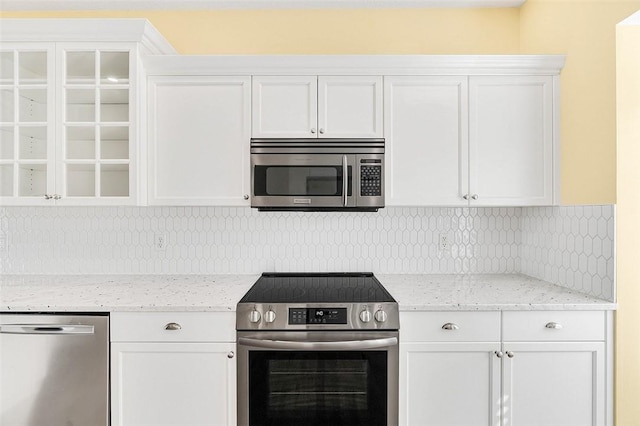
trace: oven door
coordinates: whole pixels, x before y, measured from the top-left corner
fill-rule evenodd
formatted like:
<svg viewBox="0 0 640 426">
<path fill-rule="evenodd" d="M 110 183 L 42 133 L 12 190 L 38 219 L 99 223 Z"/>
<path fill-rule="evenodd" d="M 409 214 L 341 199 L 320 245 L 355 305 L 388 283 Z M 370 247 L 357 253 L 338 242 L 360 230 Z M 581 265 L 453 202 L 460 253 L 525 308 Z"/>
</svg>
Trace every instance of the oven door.
<svg viewBox="0 0 640 426">
<path fill-rule="evenodd" d="M 358 181 L 356 176 L 355 155 L 351 154 L 282 153 L 271 154 L 257 153 L 251 153 L 251 159 L 252 197 L 250 206 L 261 208 L 290 208 L 295 209 L 306 208 L 310 209 L 319 208 L 347 208 L 356 207 L 356 196 L 354 182 Z"/>
<path fill-rule="evenodd" d="M 245 426 L 329 425 L 334 426 L 360 425 L 377 426 L 396 426 L 398 422 L 398 332 L 353 332 L 294 331 L 290 332 L 238 332 L 238 425 Z"/>
</svg>

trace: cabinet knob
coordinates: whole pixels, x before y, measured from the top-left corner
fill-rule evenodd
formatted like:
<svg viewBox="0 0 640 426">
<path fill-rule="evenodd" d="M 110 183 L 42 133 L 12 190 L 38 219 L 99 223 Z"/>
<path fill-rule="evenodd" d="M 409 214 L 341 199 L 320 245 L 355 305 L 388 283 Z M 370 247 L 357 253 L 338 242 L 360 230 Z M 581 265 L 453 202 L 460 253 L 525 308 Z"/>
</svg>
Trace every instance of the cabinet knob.
<svg viewBox="0 0 640 426">
<path fill-rule="evenodd" d="M 61 199 L 61 196 L 57 194 L 54 194 L 53 197 L 56 201 L 57 200 Z"/>
<path fill-rule="evenodd" d="M 503 356 L 503 352 L 501 351 L 496 351 L 494 352 L 495 354 L 498 358 L 502 358 Z"/>
<path fill-rule="evenodd" d="M 511 351 L 507 351 L 506 354 L 509 358 L 512 358 L 516 355 Z"/>
<path fill-rule="evenodd" d="M 235 354 L 233 351 L 230 351 L 227 355 L 228 358 L 230 359 L 234 358 Z"/>
<path fill-rule="evenodd" d="M 166 330 L 179 330 L 181 329 L 181 325 L 177 323 L 173 322 L 166 324 L 165 329 Z"/>
<path fill-rule="evenodd" d="M 319 131 L 320 134 L 324 134 L 325 132 L 326 131 L 322 128 L 320 128 Z"/>
<path fill-rule="evenodd" d="M 469 200 L 469 194 L 464 194 L 462 198 L 466 200 Z"/>
<path fill-rule="evenodd" d="M 442 326 L 443 331 L 444 330 L 457 330 L 460 328 L 457 324 L 453 323 L 447 323 Z"/>
<path fill-rule="evenodd" d="M 45 194 L 44 197 L 46 200 L 49 200 L 53 198 L 53 196 L 48 194 Z"/>
<path fill-rule="evenodd" d="M 550 322 L 546 324 L 545 327 L 549 329 L 561 329 L 563 328 L 562 324 L 555 322 Z"/>
<path fill-rule="evenodd" d="M 315 128 L 311 128 L 311 133 L 314 134 L 316 133 L 316 129 Z"/>
<path fill-rule="evenodd" d="M 249 200 L 250 196 L 249 198 L 249 195 L 244 194 L 246 195 L 243 196 L 244 200 Z"/>
<path fill-rule="evenodd" d="M 478 199 L 478 195 L 476 194 L 474 194 L 470 197 L 474 200 L 477 200 Z"/>
</svg>

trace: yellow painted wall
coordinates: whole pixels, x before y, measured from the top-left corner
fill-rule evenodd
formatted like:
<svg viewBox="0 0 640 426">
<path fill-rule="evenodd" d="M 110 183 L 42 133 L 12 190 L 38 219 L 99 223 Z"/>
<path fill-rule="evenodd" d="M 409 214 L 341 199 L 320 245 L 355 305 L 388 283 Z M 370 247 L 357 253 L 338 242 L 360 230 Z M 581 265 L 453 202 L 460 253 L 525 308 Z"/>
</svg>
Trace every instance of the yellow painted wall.
<svg viewBox="0 0 640 426">
<path fill-rule="evenodd" d="M 617 107 L 618 115 L 617 124 L 618 148 L 617 173 L 618 181 L 617 196 L 618 200 L 617 213 L 618 234 L 617 239 L 617 272 L 619 309 L 616 315 L 616 388 L 617 424 L 621 426 L 640 424 L 640 311 L 640 265 L 638 261 L 640 257 L 640 168 L 638 164 L 640 155 L 640 26 L 622 26 L 618 28 L 617 47 Z"/>
<path fill-rule="evenodd" d="M 146 17 L 182 54 L 489 54 L 518 54 L 519 14 L 518 9 L 369 9 L 365 10 L 293 10 L 237 11 L 182 11 L 104 12 L 0 13 L 0 17 Z"/>
<path fill-rule="evenodd" d="M 561 75 L 561 160 L 562 203 L 567 204 L 584 204 L 615 203 L 616 186 L 615 79 L 615 25 L 640 8 L 640 1 L 599 0 L 528 0 L 521 9 L 520 22 L 520 53 L 542 54 L 547 53 L 567 53 L 567 61 Z"/>
</svg>

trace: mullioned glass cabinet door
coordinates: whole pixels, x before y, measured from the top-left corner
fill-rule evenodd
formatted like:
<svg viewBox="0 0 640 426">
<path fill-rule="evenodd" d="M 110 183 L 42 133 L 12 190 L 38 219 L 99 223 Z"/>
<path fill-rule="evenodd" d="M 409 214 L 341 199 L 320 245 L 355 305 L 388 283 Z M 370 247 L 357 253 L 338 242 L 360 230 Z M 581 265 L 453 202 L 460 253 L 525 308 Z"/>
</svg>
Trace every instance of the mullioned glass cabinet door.
<svg viewBox="0 0 640 426">
<path fill-rule="evenodd" d="M 63 58 L 62 106 L 62 142 L 59 157 L 60 169 L 58 173 L 59 181 L 63 182 L 62 189 L 64 198 L 77 201 L 83 199 L 90 201 L 94 198 L 119 200 L 130 197 L 131 133 L 131 76 L 130 63 L 131 51 L 126 49 L 102 50 L 76 48 L 62 50 L 60 57 Z"/>
<path fill-rule="evenodd" d="M 14 48 L 4 46 L 0 51 L 0 205 L 9 204 L 47 204 L 52 200 L 54 192 L 53 164 L 54 152 L 54 87 L 53 83 L 54 69 L 54 51 L 53 44 L 45 45 L 23 44 Z"/>
</svg>

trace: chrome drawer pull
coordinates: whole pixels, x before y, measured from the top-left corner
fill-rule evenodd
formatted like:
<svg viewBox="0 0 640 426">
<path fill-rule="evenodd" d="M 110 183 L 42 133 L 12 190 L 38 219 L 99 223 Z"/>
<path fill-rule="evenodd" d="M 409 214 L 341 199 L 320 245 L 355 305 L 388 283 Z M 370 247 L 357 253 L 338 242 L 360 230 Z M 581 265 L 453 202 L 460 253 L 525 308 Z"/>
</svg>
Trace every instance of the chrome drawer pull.
<svg viewBox="0 0 640 426">
<path fill-rule="evenodd" d="M 447 323 L 442 326 L 442 329 L 447 330 L 457 330 L 460 328 L 457 324 L 453 323 Z"/>
<path fill-rule="evenodd" d="M 549 329 L 561 329 L 563 328 L 562 324 L 554 322 L 550 322 L 546 324 L 545 327 Z"/>
<path fill-rule="evenodd" d="M 181 325 L 177 323 L 172 322 L 167 324 L 166 323 L 165 330 L 179 330 L 181 329 Z"/>
</svg>

